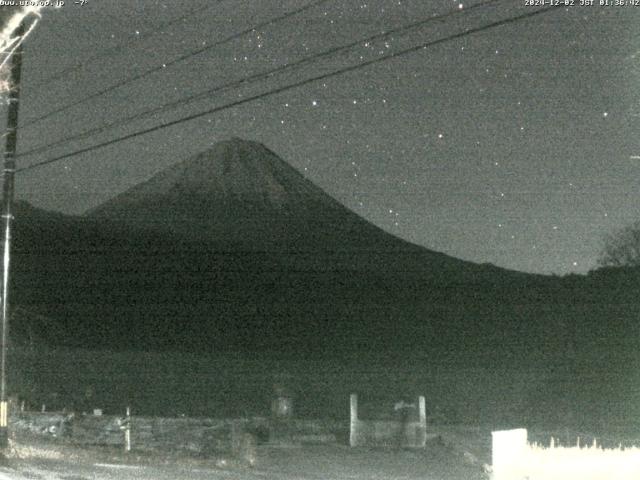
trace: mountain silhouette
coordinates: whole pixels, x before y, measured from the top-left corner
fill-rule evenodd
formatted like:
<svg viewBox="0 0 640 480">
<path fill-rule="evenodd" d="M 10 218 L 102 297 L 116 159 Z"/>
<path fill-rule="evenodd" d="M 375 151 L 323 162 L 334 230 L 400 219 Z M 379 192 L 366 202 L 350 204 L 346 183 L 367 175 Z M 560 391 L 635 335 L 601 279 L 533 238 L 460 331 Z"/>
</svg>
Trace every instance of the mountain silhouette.
<svg viewBox="0 0 640 480">
<path fill-rule="evenodd" d="M 186 240 L 202 240 L 235 249 L 288 251 L 295 250 L 328 250 L 358 248 L 381 248 L 386 250 L 415 249 L 414 247 L 381 230 L 354 213 L 328 195 L 262 144 L 234 138 L 216 144 L 210 149 L 164 170 L 111 200 L 88 212 L 87 217 L 95 219 L 103 219 L 170 233 Z"/>
<path fill-rule="evenodd" d="M 167 169 L 80 217 L 47 212 L 19 202 L 16 209 L 12 299 L 29 316 L 32 335 L 58 345 L 89 348 L 156 350 L 266 350 L 306 355 L 361 351 L 386 353 L 422 352 L 471 359 L 496 355 L 523 361 L 526 356 L 579 350 L 581 340 L 590 352 L 601 352 L 628 339 L 637 314 L 637 284 L 618 288 L 627 277 L 617 275 L 553 277 L 526 274 L 467 262 L 406 242 L 374 226 L 337 202 L 263 145 L 234 138 Z M 626 306 L 617 312 L 615 328 L 603 321 L 614 298 Z M 38 328 L 38 319 L 48 319 Z"/>
<path fill-rule="evenodd" d="M 450 389 L 461 403 L 474 402 L 496 411 L 494 399 L 503 396 L 515 420 L 547 417 L 556 410 L 560 422 L 572 412 L 580 425 L 584 416 L 612 418 L 637 419 L 637 402 L 631 402 L 640 340 L 640 269 L 603 269 L 587 275 L 552 276 L 534 275 L 464 261 L 403 241 L 367 222 L 322 191 L 267 148 L 257 143 L 233 139 L 173 166 L 80 217 L 48 212 L 19 201 L 15 209 L 11 296 L 12 389 L 25 377 L 24 396 L 35 395 L 31 386 L 60 392 L 61 409 L 88 385 L 99 385 L 106 408 L 121 409 L 124 395 L 141 412 L 165 415 L 178 405 L 194 415 L 210 415 L 230 400 L 246 414 L 244 398 L 264 399 L 270 375 L 284 372 L 296 380 L 293 388 L 316 415 L 320 404 L 328 412 L 338 412 L 350 392 L 369 389 L 371 399 L 394 394 L 400 387 L 435 396 Z"/>
</svg>

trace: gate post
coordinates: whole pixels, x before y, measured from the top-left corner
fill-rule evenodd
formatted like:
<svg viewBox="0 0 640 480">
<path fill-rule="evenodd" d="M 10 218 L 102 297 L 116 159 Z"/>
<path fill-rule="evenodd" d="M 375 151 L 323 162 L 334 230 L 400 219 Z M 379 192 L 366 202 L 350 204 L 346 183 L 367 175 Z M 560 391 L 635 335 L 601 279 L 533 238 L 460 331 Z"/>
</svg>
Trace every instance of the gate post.
<svg viewBox="0 0 640 480">
<path fill-rule="evenodd" d="M 425 447 L 426 445 L 427 430 L 426 417 L 426 402 L 424 396 L 419 396 L 419 424 L 418 437 L 417 442 L 419 447 Z"/>
<path fill-rule="evenodd" d="M 358 399 L 357 394 L 351 394 L 350 397 L 350 446 L 353 447 L 357 446 L 358 440 Z"/>
</svg>

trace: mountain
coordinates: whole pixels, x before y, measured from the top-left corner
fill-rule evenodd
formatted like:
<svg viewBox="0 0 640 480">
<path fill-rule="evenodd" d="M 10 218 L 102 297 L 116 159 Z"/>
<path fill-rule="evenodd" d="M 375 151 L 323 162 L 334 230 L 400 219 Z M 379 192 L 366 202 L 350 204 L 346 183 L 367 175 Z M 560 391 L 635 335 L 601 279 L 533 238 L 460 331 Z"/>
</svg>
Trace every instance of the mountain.
<svg viewBox="0 0 640 480">
<path fill-rule="evenodd" d="M 637 309 L 633 295 L 616 293 L 595 276 L 559 278 L 525 274 L 459 260 L 412 244 L 387 234 L 337 202 L 261 144 L 233 139 L 171 167 L 78 218 L 44 211 L 20 203 L 16 211 L 13 299 L 19 308 L 56 323 L 41 326 L 46 331 L 35 333 L 54 344 L 109 349 L 286 351 L 299 355 L 336 355 L 340 352 L 421 353 L 466 359 L 496 356 L 524 361 L 532 355 L 563 355 L 580 347 L 602 353 L 629 343 L 629 325 L 635 325 Z M 600 320 L 610 314 L 613 295 L 626 299 L 626 307 L 616 312 L 615 325 Z"/>
<path fill-rule="evenodd" d="M 248 263 L 254 264 L 266 256 L 295 269 L 321 269 L 334 270 L 345 268 L 410 271 L 424 268 L 426 261 L 434 275 L 468 273 L 476 275 L 489 271 L 492 275 L 499 270 L 488 265 L 480 266 L 425 249 L 400 239 L 376 227 L 335 200 L 262 144 L 234 138 L 216 144 L 210 149 L 164 170 L 87 213 L 86 218 L 96 222 L 104 222 L 157 233 L 165 238 L 169 236 L 187 248 L 203 243 L 205 251 L 241 253 L 254 259 Z"/>
<path fill-rule="evenodd" d="M 428 405 L 439 405 L 469 412 L 469 418 L 482 423 L 511 411 L 513 416 L 496 424 L 530 423 L 536 418 L 558 424 L 572 418 L 584 432 L 583 418 L 595 419 L 596 426 L 618 417 L 627 423 L 639 417 L 635 395 L 640 345 L 640 269 L 604 269 L 587 275 L 553 276 L 532 275 L 467 262 L 408 243 L 382 231 L 335 201 L 261 144 L 234 139 L 168 168 L 81 217 L 48 212 L 23 203 L 16 204 L 12 267 L 12 342 L 9 386 L 37 405 L 66 407 L 91 386 L 105 408 L 120 412 L 124 403 L 145 414 L 219 415 L 226 409 L 246 416 L 247 404 L 269 398 L 272 378 L 286 377 L 296 397 L 296 411 L 341 413 L 344 401 L 354 391 L 377 401 L 408 391 L 428 395 Z"/>
<path fill-rule="evenodd" d="M 167 232 L 188 241 L 204 241 L 235 250 L 311 251 L 361 248 L 391 250 L 416 250 L 414 246 L 389 235 L 352 212 L 328 195 L 263 145 L 235 138 L 214 145 L 211 149 L 166 169 L 102 205 L 88 212 L 88 218 L 125 223 L 134 227 Z"/>
</svg>

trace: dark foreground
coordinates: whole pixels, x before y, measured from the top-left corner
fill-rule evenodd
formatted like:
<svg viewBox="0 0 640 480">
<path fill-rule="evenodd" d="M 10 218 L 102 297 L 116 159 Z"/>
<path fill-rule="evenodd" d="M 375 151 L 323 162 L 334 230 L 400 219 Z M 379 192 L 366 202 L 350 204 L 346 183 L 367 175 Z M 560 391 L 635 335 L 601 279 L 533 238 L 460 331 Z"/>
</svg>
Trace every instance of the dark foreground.
<svg viewBox="0 0 640 480">
<path fill-rule="evenodd" d="M 278 389 L 283 389 L 294 398 L 295 417 L 306 419 L 324 419 L 349 423 L 349 394 L 358 393 L 363 418 L 379 419 L 392 414 L 394 403 L 405 397 L 412 399 L 424 394 L 429 424 L 490 425 L 494 429 L 524 427 L 571 428 L 577 431 L 608 431 L 612 425 L 632 425 L 640 430 L 637 420 L 640 416 L 640 370 L 636 360 L 609 362 L 602 358 L 543 359 L 522 364 L 510 357 L 462 362 L 454 353 L 448 358 L 426 352 L 419 356 L 401 355 L 387 350 L 375 355 L 356 354 L 341 359 L 328 354 L 323 358 L 289 358 L 263 354 L 247 355 L 213 352 L 207 354 L 127 352 L 51 349 L 12 349 L 11 353 L 9 383 L 12 394 L 24 401 L 27 410 L 91 412 L 98 407 L 106 414 L 122 415 L 129 406 L 134 416 L 231 418 L 268 417 L 272 400 Z"/>
<path fill-rule="evenodd" d="M 42 447 L 32 449 L 30 458 L 23 455 L 28 447 L 22 447 L 23 457 L 10 459 L 7 465 L 0 468 L 0 479 L 84 480 L 121 479 L 278 479 L 377 479 L 472 480 L 488 478 L 478 461 L 472 454 L 458 450 L 441 442 L 432 442 L 425 450 L 355 449 L 340 445 L 279 448 L 265 446 L 258 449 L 258 457 L 255 466 L 239 464 L 232 459 L 202 460 L 174 458 L 141 458 L 131 454 L 127 457 L 123 455 L 107 456 L 103 453 L 78 452 L 58 450 L 52 451 Z"/>
</svg>

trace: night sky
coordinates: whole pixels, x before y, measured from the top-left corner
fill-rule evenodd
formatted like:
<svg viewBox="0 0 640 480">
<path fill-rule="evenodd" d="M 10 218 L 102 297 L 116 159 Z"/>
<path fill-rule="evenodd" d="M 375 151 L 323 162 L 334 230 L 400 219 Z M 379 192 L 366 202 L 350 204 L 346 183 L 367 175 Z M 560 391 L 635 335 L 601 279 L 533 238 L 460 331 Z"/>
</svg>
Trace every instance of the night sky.
<svg viewBox="0 0 640 480">
<path fill-rule="evenodd" d="M 594 267 L 605 235 L 640 218 L 640 6 L 576 6 L 561 8 L 440 43 L 342 74 L 307 84 L 17 174 L 17 196 L 43 208 L 77 214 L 99 204 L 168 166 L 233 136 L 260 141 L 345 205 L 384 229 L 413 242 L 464 259 L 525 271 L 550 273 L 585 272 Z M 129 0 L 88 0 L 83 6 L 68 0 L 61 9 L 44 8 L 42 19 L 25 45 L 18 145 L 21 153 L 117 121 L 117 127 L 17 159 L 20 168 L 127 134 L 317 76 L 537 10 L 521 0 L 484 1 L 418 0 Z M 122 125 L 121 119 L 356 41 L 358 45 L 338 54 L 317 59 L 264 80 L 241 84 Z M 440 19 L 366 43 L 369 36 L 449 13 Z M 136 76 L 142 77 L 96 97 L 97 92 Z M 310 4 L 318 5 L 272 23 L 265 23 Z M 237 33 L 262 25 L 240 37 Z"/>
</svg>

